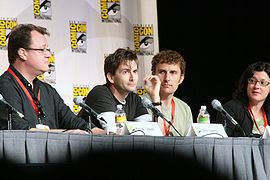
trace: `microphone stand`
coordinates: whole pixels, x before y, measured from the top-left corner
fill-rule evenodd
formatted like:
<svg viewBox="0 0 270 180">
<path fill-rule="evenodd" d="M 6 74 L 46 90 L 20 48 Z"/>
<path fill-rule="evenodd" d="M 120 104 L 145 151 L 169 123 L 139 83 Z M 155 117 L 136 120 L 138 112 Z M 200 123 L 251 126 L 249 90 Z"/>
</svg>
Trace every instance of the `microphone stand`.
<svg viewBox="0 0 270 180">
<path fill-rule="evenodd" d="M 227 119 L 228 118 L 224 119 L 224 128 L 227 133 Z"/>
<path fill-rule="evenodd" d="M 236 130 L 240 130 L 242 133 L 244 137 L 246 137 L 246 133 L 245 132 L 242 128 L 238 123 L 236 124 L 235 125 L 231 119 L 230 120 L 229 117 L 227 115 L 221 114 L 225 117 L 224 124 L 224 128 L 227 133 L 227 129 L 226 131 L 227 127 L 227 120 L 229 119 L 230 121 L 234 126 Z"/>
<path fill-rule="evenodd" d="M 88 128 L 91 129 L 91 124 L 92 120 L 91 122 L 91 117 L 90 117 L 92 113 L 87 109 L 85 108 L 83 109 L 89 114 L 88 119 Z"/>
<path fill-rule="evenodd" d="M 246 136 L 246 134 L 239 124 L 237 124 L 236 127 L 236 129 L 241 131 L 245 138 Z"/>
<path fill-rule="evenodd" d="M 169 125 L 173 127 L 173 128 L 181 138 L 182 137 L 184 136 L 180 134 L 180 133 L 174 126 L 171 122 L 172 121 L 170 121 L 164 117 L 159 116 L 162 118 L 162 119 L 166 121 Z"/>
<path fill-rule="evenodd" d="M 8 125 L 8 130 L 12 130 L 12 112 L 13 112 L 11 107 L 8 106 L 8 123 L 7 121 Z"/>
<path fill-rule="evenodd" d="M 88 125 L 91 129 L 91 122 L 92 122 L 90 118 L 91 115 L 93 115 L 97 120 L 106 122 L 107 123 L 105 119 L 104 118 L 100 116 L 95 113 L 93 113 L 93 112 L 90 108 L 90 110 L 86 108 L 83 109 L 89 114 L 88 123 Z"/>
</svg>

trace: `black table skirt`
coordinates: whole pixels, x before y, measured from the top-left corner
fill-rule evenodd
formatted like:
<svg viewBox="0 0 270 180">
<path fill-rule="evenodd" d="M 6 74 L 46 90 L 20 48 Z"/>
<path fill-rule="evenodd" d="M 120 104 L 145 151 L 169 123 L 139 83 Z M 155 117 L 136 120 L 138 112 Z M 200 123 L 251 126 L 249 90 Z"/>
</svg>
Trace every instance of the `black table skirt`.
<svg viewBox="0 0 270 180">
<path fill-rule="evenodd" d="M 105 156 L 109 162 L 103 162 L 105 168 L 107 164 L 114 164 L 118 155 L 122 153 L 126 155 L 123 159 L 127 161 L 121 165 L 126 167 L 132 161 L 140 162 L 135 166 L 140 166 L 144 164 L 148 161 L 154 160 L 154 158 L 149 158 L 149 154 L 156 154 L 159 158 L 157 162 L 168 159 L 173 160 L 178 160 L 177 164 L 171 164 L 176 167 L 181 165 L 184 167 L 187 163 L 176 158 L 183 158 L 191 162 L 195 162 L 209 172 L 225 179 L 269 179 L 270 175 L 270 142 L 268 139 L 248 138 L 231 138 L 195 137 L 165 137 L 143 136 L 129 136 L 101 135 L 84 135 L 64 133 L 48 132 L 35 132 L 20 130 L 5 130 L 0 132 L 0 158 L 4 163 L 28 166 L 56 164 L 74 164 L 86 159 L 91 165 L 98 164 L 97 161 L 104 161 Z M 170 169 L 166 161 L 160 165 L 164 169 Z M 133 156 L 135 152 L 141 154 L 137 156 Z M 103 159 L 97 158 L 102 155 Z"/>
</svg>

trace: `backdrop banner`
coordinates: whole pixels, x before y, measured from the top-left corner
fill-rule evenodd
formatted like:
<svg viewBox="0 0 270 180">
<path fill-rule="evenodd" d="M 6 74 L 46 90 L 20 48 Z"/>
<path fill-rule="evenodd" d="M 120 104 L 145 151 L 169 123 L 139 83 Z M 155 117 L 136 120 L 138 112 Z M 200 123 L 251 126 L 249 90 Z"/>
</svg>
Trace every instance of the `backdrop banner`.
<svg viewBox="0 0 270 180">
<path fill-rule="evenodd" d="M 29 23 L 46 27 L 50 31 L 49 46 L 53 53 L 50 59 L 50 70 L 39 76 L 39 78 L 55 87 L 61 96 L 74 113 L 78 112 L 80 108 L 73 103 L 73 98 L 77 96 L 86 96 L 91 89 L 95 86 L 106 82 L 104 75 L 103 68 L 104 59 L 108 54 L 112 53 L 118 48 L 129 48 L 137 52 L 139 60 L 139 79 L 137 91 L 140 95 L 144 93 L 142 80 L 144 76 L 151 73 L 151 58 L 159 51 L 158 42 L 157 9 L 155 0 L 56 0 L 1 0 L 0 5 L 0 74 L 7 70 L 8 65 L 7 50 L 7 39 L 12 28 L 18 24 Z"/>
</svg>

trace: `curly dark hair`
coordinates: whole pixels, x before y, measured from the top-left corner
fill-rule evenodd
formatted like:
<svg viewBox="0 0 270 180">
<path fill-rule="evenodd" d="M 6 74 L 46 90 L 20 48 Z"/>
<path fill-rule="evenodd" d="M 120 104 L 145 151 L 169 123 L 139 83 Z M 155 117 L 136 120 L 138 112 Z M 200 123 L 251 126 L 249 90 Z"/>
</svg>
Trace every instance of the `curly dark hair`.
<svg viewBox="0 0 270 180">
<path fill-rule="evenodd" d="M 151 68 L 152 74 L 155 74 L 156 68 L 157 65 L 162 63 L 175 64 L 179 64 L 180 70 L 181 70 L 181 74 L 185 74 L 186 67 L 186 63 L 182 55 L 176 51 L 172 50 L 164 50 L 162 51 L 161 51 L 154 56 L 151 63 L 152 63 L 152 67 Z"/>
</svg>

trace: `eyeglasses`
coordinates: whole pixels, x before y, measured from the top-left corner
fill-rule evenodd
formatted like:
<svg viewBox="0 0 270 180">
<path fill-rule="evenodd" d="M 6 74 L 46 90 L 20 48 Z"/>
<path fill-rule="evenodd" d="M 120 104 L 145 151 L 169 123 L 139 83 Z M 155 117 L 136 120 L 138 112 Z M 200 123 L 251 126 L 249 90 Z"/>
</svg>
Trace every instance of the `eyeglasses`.
<svg viewBox="0 0 270 180">
<path fill-rule="evenodd" d="M 260 80 L 262 81 L 257 80 L 254 78 L 249 78 L 248 81 L 249 84 L 253 84 L 254 85 L 258 82 L 260 86 L 265 87 L 269 85 L 270 83 L 270 82 L 269 82 L 265 80 Z"/>
<path fill-rule="evenodd" d="M 39 48 L 25 48 L 23 49 L 30 50 L 38 51 L 45 54 L 46 52 L 50 52 L 48 53 L 52 54 L 51 51 L 51 49 L 47 48 L 41 48 L 43 49 Z"/>
</svg>

